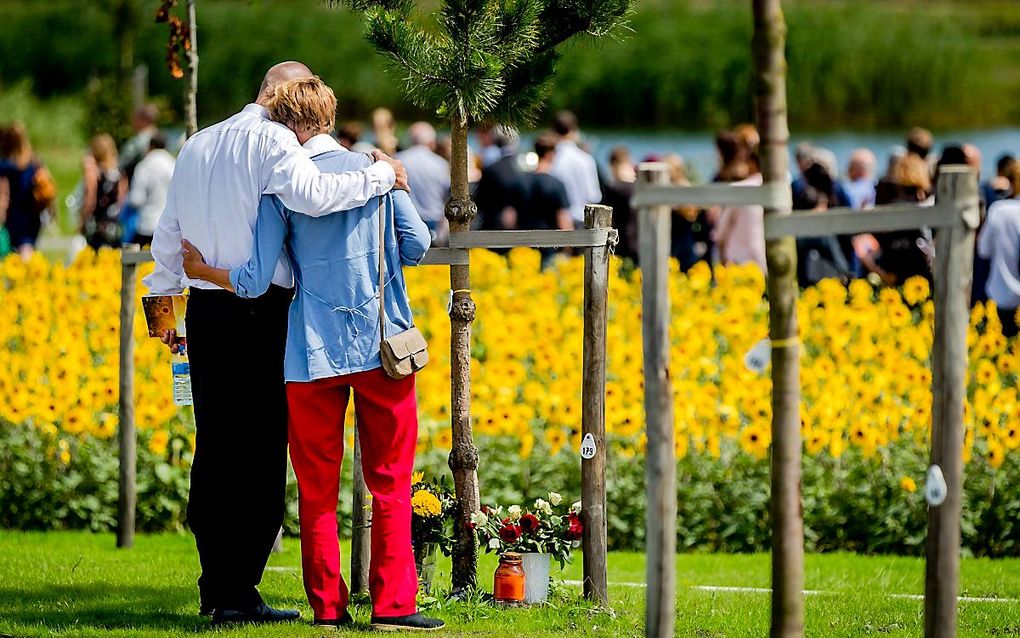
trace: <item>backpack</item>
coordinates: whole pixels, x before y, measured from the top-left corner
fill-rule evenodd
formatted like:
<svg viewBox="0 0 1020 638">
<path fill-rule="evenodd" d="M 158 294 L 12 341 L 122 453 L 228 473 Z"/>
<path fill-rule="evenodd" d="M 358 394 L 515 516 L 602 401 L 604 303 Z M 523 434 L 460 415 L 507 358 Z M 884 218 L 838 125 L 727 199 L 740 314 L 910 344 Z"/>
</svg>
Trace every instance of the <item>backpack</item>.
<svg viewBox="0 0 1020 638">
<path fill-rule="evenodd" d="M 52 205 L 56 198 L 57 194 L 57 190 L 55 182 L 49 170 L 40 163 L 36 165 L 31 182 L 32 206 L 32 210 L 37 214 L 41 213 Z"/>
</svg>

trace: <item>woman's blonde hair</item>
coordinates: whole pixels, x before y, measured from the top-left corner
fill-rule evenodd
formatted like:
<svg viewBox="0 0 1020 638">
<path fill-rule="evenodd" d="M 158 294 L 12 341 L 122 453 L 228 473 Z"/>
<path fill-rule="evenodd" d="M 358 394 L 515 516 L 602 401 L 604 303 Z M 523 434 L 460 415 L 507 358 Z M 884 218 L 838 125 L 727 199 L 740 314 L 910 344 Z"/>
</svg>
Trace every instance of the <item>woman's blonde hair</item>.
<svg viewBox="0 0 1020 638">
<path fill-rule="evenodd" d="M 892 172 L 892 179 L 898 186 L 909 188 L 911 187 L 921 191 L 929 192 L 932 186 L 929 166 L 926 161 L 914 154 L 908 154 L 895 163 Z"/>
<path fill-rule="evenodd" d="M 118 154 L 115 142 L 111 136 L 107 134 L 99 134 L 92 138 L 90 145 L 90 151 L 97 164 L 104 170 L 109 170 L 117 167 Z"/>
<path fill-rule="evenodd" d="M 330 131 L 334 127 L 337 105 L 337 101 L 333 91 L 319 77 L 314 76 L 284 82 L 276 86 L 266 105 L 272 120 L 289 126 L 296 131 L 308 133 L 322 133 Z"/>
</svg>

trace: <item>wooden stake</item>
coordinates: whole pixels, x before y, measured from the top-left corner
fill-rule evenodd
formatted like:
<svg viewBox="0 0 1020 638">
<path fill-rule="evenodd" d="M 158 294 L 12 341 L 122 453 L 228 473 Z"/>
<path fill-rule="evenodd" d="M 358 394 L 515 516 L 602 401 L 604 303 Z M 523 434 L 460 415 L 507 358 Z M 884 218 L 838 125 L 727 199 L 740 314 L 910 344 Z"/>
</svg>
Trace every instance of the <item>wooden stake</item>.
<svg viewBox="0 0 1020 638">
<path fill-rule="evenodd" d="M 122 277 L 120 297 L 119 396 L 119 420 L 118 431 L 119 453 L 119 487 L 117 541 L 117 548 L 132 548 L 134 543 L 136 499 L 136 443 L 134 393 L 134 341 L 135 293 L 137 281 L 137 264 L 122 263 Z"/>
<path fill-rule="evenodd" d="M 638 222 L 638 248 L 642 277 L 642 332 L 644 375 L 644 398 L 646 418 L 646 550 L 647 554 L 646 637 L 669 638 L 674 632 L 676 528 L 677 507 L 676 498 L 676 464 L 674 432 L 673 393 L 669 372 L 671 346 L 669 329 L 670 323 L 669 274 L 671 211 L 669 205 L 640 208 Z M 669 183 L 669 168 L 663 163 L 646 163 L 639 166 L 638 179 L 641 184 L 665 185 Z"/>
<path fill-rule="evenodd" d="M 936 236 L 936 253 L 934 275 L 935 316 L 933 354 L 933 415 L 931 464 L 940 468 L 946 483 L 946 499 L 939 505 L 931 505 L 928 512 L 929 530 L 927 542 L 925 592 L 925 638 L 952 638 L 956 636 L 961 526 L 961 501 L 963 472 L 964 407 L 968 361 L 967 339 L 969 323 L 969 294 L 972 278 L 974 239 L 978 218 L 978 195 L 976 175 L 970 168 L 953 166 L 943 168 L 938 185 L 938 200 L 953 202 L 961 218 L 958 225 L 940 230 Z"/>
<path fill-rule="evenodd" d="M 360 436 L 355 423 L 354 436 L 353 481 L 353 502 L 351 560 L 351 592 L 355 594 L 368 593 L 368 584 L 371 549 L 370 541 L 371 525 L 371 515 L 370 511 L 371 501 L 368 497 L 368 490 L 364 477 L 360 444 Z"/>
<path fill-rule="evenodd" d="M 584 249 L 584 293 L 582 399 L 582 437 L 586 439 L 591 436 L 595 443 L 595 456 L 581 461 L 583 536 L 583 592 L 585 597 L 600 604 L 608 604 L 607 555 L 605 414 L 607 305 L 608 301 L 609 258 L 610 250 L 608 244 Z M 612 207 L 588 204 L 585 209 L 585 229 L 605 229 L 612 225 Z"/>
<path fill-rule="evenodd" d="M 185 114 L 186 136 L 190 137 L 198 131 L 197 118 L 198 62 L 199 64 L 197 35 L 196 0 L 187 0 L 187 6 L 190 48 L 187 54 L 187 64 L 186 68 L 187 80 L 187 86 L 185 96 Z"/>
<path fill-rule="evenodd" d="M 799 357 L 800 353 L 796 307 L 798 292 L 796 276 L 796 245 L 792 236 L 768 241 L 766 246 L 767 276 L 767 293 L 769 301 L 769 333 L 772 340 L 772 480 L 771 503 L 772 527 L 772 606 L 770 635 L 774 638 L 800 638 L 803 634 L 803 527 L 801 511 L 801 464 Z M 786 27 L 780 0 L 753 0 L 754 33 L 752 43 L 757 124 L 760 136 L 759 156 L 765 184 L 785 184 L 788 188 L 788 137 L 785 62 Z M 765 208 L 766 216 L 791 214 L 788 206 Z"/>
<path fill-rule="evenodd" d="M 449 461 L 454 480 L 459 513 L 455 528 L 453 549 L 452 584 L 454 594 L 474 589 L 476 582 L 477 556 L 477 539 L 470 522 L 471 514 L 480 510 L 479 491 L 477 476 L 478 452 L 473 440 L 470 412 L 471 388 L 471 327 L 475 314 L 475 305 L 470 294 L 470 265 L 454 265 L 449 268 L 453 298 L 450 312 L 451 322 L 451 414 L 452 444 Z M 455 119 L 451 124 L 451 197 L 447 204 L 445 213 L 450 225 L 451 234 L 467 231 L 477 209 L 470 197 L 468 177 L 468 130 L 466 121 Z"/>
</svg>

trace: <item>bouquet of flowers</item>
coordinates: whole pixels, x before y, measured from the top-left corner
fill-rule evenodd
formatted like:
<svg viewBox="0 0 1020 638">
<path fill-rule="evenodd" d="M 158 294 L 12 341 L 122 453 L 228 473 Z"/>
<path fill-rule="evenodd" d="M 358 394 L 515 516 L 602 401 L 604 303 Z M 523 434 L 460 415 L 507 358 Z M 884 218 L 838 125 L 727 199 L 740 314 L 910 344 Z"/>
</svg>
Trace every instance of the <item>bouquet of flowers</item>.
<svg viewBox="0 0 1020 638">
<path fill-rule="evenodd" d="M 560 494 L 551 491 L 546 499 L 536 499 L 531 508 L 525 509 L 518 505 L 489 507 L 484 505 L 481 511 L 472 514 L 471 523 L 478 532 L 480 541 L 488 552 L 546 553 L 552 555 L 563 568 L 569 560 L 572 549 L 579 546 L 584 526 L 580 518 L 581 502 L 576 502 L 567 509 Z"/>
<path fill-rule="evenodd" d="M 449 555 L 452 545 L 455 502 L 451 488 L 444 479 L 425 481 L 423 473 L 417 472 L 412 476 L 411 496 L 412 518 L 412 543 L 418 549 L 430 543 L 435 544 L 445 555 Z"/>
</svg>

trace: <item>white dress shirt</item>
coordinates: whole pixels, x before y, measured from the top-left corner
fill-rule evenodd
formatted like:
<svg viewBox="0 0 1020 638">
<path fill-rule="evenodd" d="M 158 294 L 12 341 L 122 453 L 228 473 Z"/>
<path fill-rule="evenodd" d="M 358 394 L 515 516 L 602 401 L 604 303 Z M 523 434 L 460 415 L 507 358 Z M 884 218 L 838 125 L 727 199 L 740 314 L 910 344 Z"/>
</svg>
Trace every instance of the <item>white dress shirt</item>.
<svg viewBox="0 0 1020 638">
<path fill-rule="evenodd" d="M 556 147 L 551 174 L 561 180 L 565 186 L 570 204 L 571 216 L 576 223 L 584 224 L 584 209 L 587 204 L 599 204 L 602 200 L 597 168 L 594 158 L 582 149 L 573 140 L 562 140 Z"/>
<path fill-rule="evenodd" d="M 138 209 L 138 221 L 137 230 L 138 234 L 149 236 L 153 235 L 160 216 L 165 207 L 169 187 L 174 169 L 175 161 L 172 155 L 164 149 L 153 149 L 142 158 L 135 168 L 128 196 L 128 203 Z"/>
<path fill-rule="evenodd" d="M 986 219 L 978 238 L 977 250 L 980 257 L 991 260 L 990 272 L 986 285 L 986 294 L 1002 309 L 1013 309 L 1020 306 L 1020 200 L 1016 199 L 995 201 L 988 209 Z"/>
<path fill-rule="evenodd" d="M 322 174 L 289 129 L 268 119 L 268 112 L 259 105 L 249 104 L 239 113 L 192 136 L 181 149 L 170 185 L 166 204 L 153 236 L 152 253 L 156 264 L 155 272 L 144 280 L 152 293 L 175 294 L 187 287 L 217 289 L 216 284 L 188 278 L 184 275 L 180 243 L 185 237 L 201 251 L 207 263 L 216 267 L 230 269 L 246 264 L 251 255 L 253 233 L 262 194 L 276 194 L 289 209 L 314 216 L 360 207 L 374 197 L 388 192 L 395 183 L 395 173 L 388 163 L 377 162 L 363 170 L 337 174 Z M 294 285 L 289 264 L 282 259 L 274 272 L 273 283 L 287 287 Z"/>
</svg>

